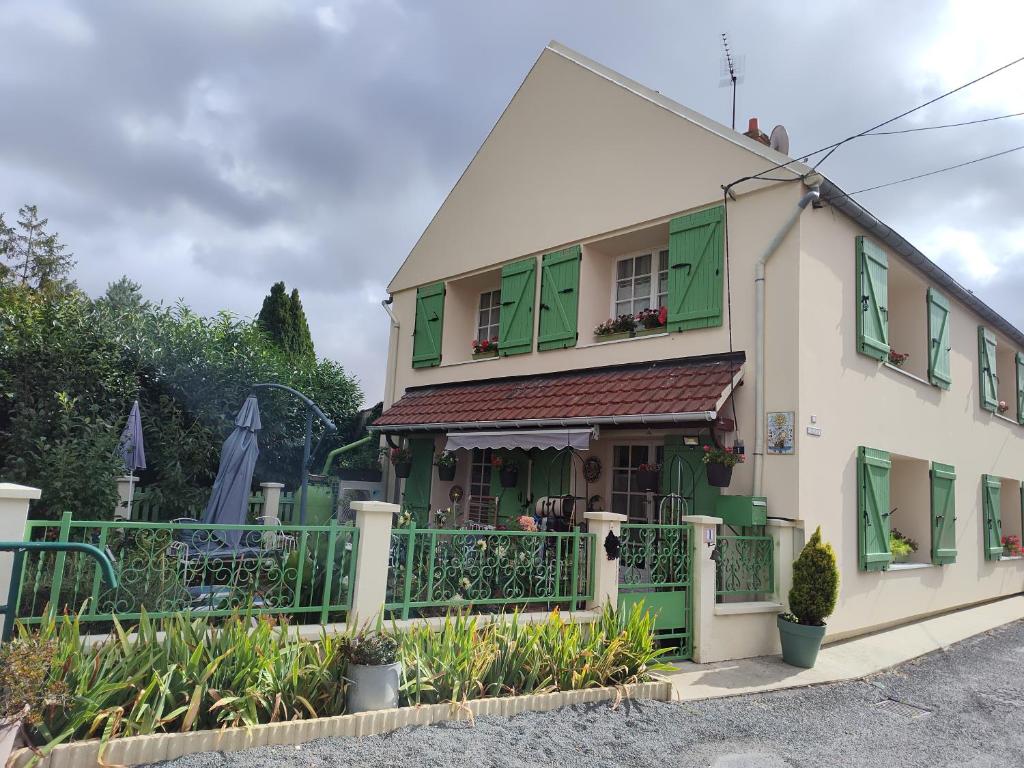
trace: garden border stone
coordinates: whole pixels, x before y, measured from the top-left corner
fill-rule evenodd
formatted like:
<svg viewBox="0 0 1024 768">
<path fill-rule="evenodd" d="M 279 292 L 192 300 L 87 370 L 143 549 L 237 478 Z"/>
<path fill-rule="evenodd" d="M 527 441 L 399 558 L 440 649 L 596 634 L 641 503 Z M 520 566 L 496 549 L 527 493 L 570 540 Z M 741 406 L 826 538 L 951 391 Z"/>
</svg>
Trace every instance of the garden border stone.
<svg viewBox="0 0 1024 768">
<path fill-rule="evenodd" d="M 325 737 L 360 737 L 385 733 L 409 726 L 420 726 L 449 721 L 471 721 L 477 717 L 492 716 L 509 716 L 525 712 L 543 712 L 566 706 L 624 699 L 670 701 L 672 697 L 672 683 L 658 676 L 653 681 L 627 685 L 508 697 L 485 698 L 456 703 L 417 706 L 313 719 L 182 733 L 155 734 L 112 739 L 101 752 L 99 739 L 59 745 L 37 764 L 37 768 L 83 768 L 87 766 L 112 765 L 132 766 L 176 758 L 189 754 L 214 751 L 230 752 L 270 745 L 296 745 Z M 36 753 L 26 748 L 14 752 L 8 765 L 12 768 L 26 768 Z"/>
</svg>

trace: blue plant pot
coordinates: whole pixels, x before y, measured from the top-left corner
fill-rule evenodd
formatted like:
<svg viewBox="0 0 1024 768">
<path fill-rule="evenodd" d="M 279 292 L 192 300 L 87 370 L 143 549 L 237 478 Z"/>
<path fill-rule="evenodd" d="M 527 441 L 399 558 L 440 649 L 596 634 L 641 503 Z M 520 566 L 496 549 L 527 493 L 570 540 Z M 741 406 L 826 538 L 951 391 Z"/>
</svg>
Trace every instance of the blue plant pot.
<svg viewBox="0 0 1024 768">
<path fill-rule="evenodd" d="M 803 668 L 813 668 L 826 630 L 826 626 L 813 626 L 798 624 L 779 616 L 776 621 L 780 633 L 783 661 L 792 666 Z"/>
</svg>

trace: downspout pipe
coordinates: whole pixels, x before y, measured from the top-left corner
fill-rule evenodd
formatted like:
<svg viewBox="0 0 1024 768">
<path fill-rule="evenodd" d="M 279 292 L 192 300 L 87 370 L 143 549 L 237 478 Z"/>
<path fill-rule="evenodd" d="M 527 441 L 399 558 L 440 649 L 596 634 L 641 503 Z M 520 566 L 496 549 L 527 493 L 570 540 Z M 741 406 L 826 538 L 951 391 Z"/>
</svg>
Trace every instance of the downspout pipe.
<svg viewBox="0 0 1024 768">
<path fill-rule="evenodd" d="M 368 443 L 373 439 L 372 435 L 368 434 L 362 438 L 346 445 L 332 450 L 327 455 L 320 474 L 327 475 L 336 457 L 348 452 Z"/>
<path fill-rule="evenodd" d="M 762 496 L 764 483 L 763 479 L 766 434 L 765 379 L 765 336 L 766 332 L 765 311 L 765 287 L 766 265 L 797 222 L 808 204 L 820 198 L 820 184 L 823 178 L 816 173 L 804 180 L 809 188 L 800 199 L 795 209 L 769 243 L 755 264 L 755 388 L 755 440 L 753 462 L 753 485 L 752 496 Z"/>
</svg>

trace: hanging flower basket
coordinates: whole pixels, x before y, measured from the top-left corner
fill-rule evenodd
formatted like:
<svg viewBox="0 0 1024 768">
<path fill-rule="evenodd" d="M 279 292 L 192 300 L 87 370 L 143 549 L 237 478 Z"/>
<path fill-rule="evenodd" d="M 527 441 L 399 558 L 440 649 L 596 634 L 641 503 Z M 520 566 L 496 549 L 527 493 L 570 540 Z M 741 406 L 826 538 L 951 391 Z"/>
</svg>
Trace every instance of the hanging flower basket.
<svg viewBox="0 0 1024 768">
<path fill-rule="evenodd" d="M 492 467 L 499 470 L 500 481 L 502 488 L 508 489 L 518 487 L 519 468 L 518 464 L 511 460 L 498 455 L 494 455 L 491 460 Z"/>
<path fill-rule="evenodd" d="M 397 478 L 404 479 L 410 476 L 412 464 L 412 455 L 408 448 L 401 447 L 385 448 L 381 448 L 381 455 L 390 461 L 394 469 Z"/>
<path fill-rule="evenodd" d="M 710 486 L 723 488 L 730 486 L 733 468 L 719 463 L 708 463 L 705 465 L 707 479 Z"/>
<path fill-rule="evenodd" d="M 660 466 L 656 464 L 642 464 L 638 467 L 637 474 L 637 480 L 640 491 L 657 493 L 659 489 L 660 471 Z"/>
<path fill-rule="evenodd" d="M 435 462 L 438 472 L 438 480 L 444 482 L 449 482 L 454 480 L 457 468 L 457 460 L 453 451 L 443 451 L 438 457 Z"/>
<path fill-rule="evenodd" d="M 411 473 L 412 465 L 411 461 L 401 461 L 393 464 L 396 477 L 400 479 L 404 479 L 409 477 Z"/>
<path fill-rule="evenodd" d="M 745 455 L 732 447 L 725 448 L 709 445 L 703 445 L 704 452 L 703 461 L 705 465 L 707 479 L 710 486 L 723 488 L 728 487 L 731 482 L 733 467 L 737 464 L 745 461 Z"/>
</svg>

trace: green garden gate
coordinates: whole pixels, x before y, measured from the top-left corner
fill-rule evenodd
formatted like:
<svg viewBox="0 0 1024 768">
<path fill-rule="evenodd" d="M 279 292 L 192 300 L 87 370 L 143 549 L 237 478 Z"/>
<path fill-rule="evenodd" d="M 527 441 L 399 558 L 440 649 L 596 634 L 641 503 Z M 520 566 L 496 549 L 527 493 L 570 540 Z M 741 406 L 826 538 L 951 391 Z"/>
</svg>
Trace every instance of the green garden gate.
<svg viewBox="0 0 1024 768">
<path fill-rule="evenodd" d="M 691 524 L 644 524 L 626 523 L 621 526 L 621 539 L 619 569 L 619 609 L 628 611 L 639 601 L 655 616 L 655 629 L 656 639 L 677 649 L 672 657 L 686 659 L 692 657 L 692 616 L 691 565 L 693 561 L 693 529 Z"/>
</svg>

